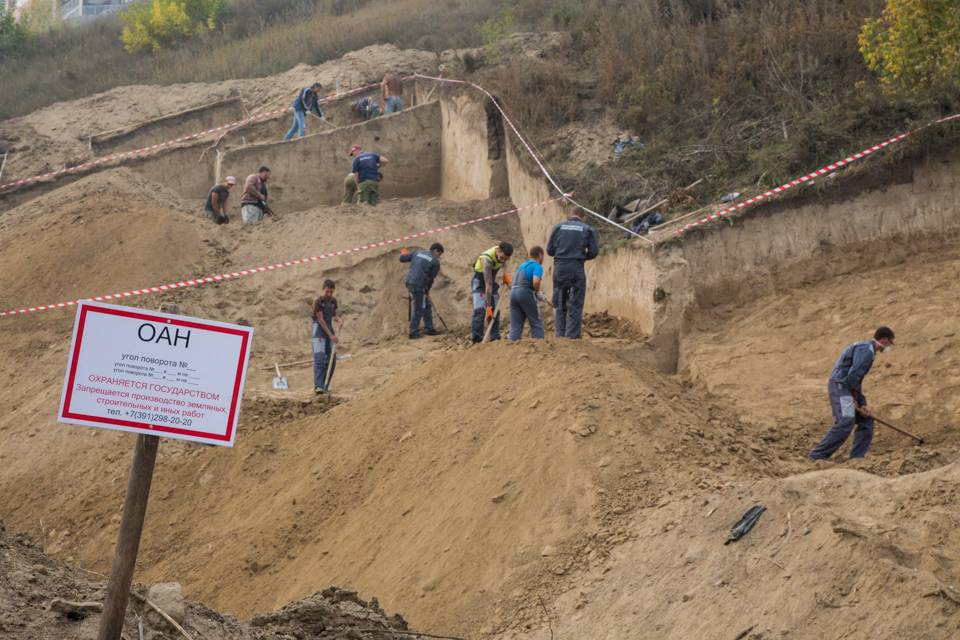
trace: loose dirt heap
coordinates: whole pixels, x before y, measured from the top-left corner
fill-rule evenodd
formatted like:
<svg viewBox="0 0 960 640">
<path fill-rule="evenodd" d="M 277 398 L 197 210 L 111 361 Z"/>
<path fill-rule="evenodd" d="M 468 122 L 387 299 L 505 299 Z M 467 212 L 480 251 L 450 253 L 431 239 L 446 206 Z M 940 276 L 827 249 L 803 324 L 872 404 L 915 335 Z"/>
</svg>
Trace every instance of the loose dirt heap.
<svg viewBox="0 0 960 640">
<path fill-rule="evenodd" d="M 91 574 L 72 569 L 46 556 L 38 546 L 25 536 L 11 536 L 0 524 L 0 635 L 7 640 L 92 640 L 96 638 L 105 586 Z M 351 591 L 329 588 L 286 606 L 274 613 L 243 622 L 192 602 L 174 601 L 174 607 L 164 611 L 195 637 L 211 640 L 279 640 L 293 638 L 310 638 L 320 640 L 389 640 L 398 636 L 390 630 L 408 630 L 405 622 L 399 615 L 387 616 L 375 599 L 368 603 Z M 144 586 L 134 586 L 135 596 L 130 599 L 125 624 L 125 636 L 154 640 L 181 638 L 180 634 L 143 600 L 150 595 Z M 137 629 L 142 623 L 143 635 Z"/>
</svg>

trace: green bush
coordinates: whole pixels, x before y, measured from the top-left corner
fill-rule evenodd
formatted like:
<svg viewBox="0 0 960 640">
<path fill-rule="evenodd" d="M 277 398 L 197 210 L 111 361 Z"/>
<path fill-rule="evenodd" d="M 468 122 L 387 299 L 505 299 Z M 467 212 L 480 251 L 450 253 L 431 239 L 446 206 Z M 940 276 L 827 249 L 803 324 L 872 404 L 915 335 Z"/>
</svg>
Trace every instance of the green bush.
<svg viewBox="0 0 960 640">
<path fill-rule="evenodd" d="M 497 62 L 500 52 L 501 41 L 514 30 L 515 18 L 513 11 L 510 6 L 504 6 L 498 13 L 489 17 L 479 25 L 478 30 L 485 47 L 487 56 L 489 62 Z"/>
<path fill-rule="evenodd" d="M 223 7 L 223 0 L 151 0 L 150 4 L 135 4 L 121 14 L 125 24 L 121 37 L 127 51 L 134 52 L 148 49 L 154 51 L 170 47 L 186 39 L 213 30 L 217 24 L 217 19 Z"/>
<path fill-rule="evenodd" d="M 25 27 L 16 22 L 12 14 L 7 11 L 4 4 L 0 4 L 0 60 L 4 60 L 24 51 L 27 46 L 29 35 Z"/>
</svg>

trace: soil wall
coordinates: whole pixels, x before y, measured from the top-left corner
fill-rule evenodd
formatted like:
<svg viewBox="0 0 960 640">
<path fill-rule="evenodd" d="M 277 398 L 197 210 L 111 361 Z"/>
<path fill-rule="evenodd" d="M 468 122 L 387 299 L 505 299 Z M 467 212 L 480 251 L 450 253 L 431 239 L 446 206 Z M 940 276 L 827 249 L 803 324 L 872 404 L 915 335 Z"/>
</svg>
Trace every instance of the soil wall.
<svg viewBox="0 0 960 640">
<path fill-rule="evenodd" d="M 97 157 L 140 148 L 156 144 L 239 120 L 245 117 L 242 100 L 238 97 L 224 100 L 153 119 L 133 127 L 102 133 L 91 137 L 90 142 L 91 149 Z"/>
<path fill-rule="evenodd" d="M 351 162 L 347 152 L 352 144 L 357 144 L 386 156 L 391 162 L 383 169 L 384 179 L 381 188 L 381 198 L 413 197 L 439 195 L 441 187 L 441 112 L 439 104 L 431 103 L 354 125 L 285 142 L 281 141 L 257 144 L 224 152 L 221 159 L 219 176 L 234 175 L 241 180 L 262 165 L 270 166 L 272 173 L 271 198 L 278 211 L 300 210 L 321 204 L 338 204 L 342 198 L 344 177 L 350 172 Z"/>
</svg>

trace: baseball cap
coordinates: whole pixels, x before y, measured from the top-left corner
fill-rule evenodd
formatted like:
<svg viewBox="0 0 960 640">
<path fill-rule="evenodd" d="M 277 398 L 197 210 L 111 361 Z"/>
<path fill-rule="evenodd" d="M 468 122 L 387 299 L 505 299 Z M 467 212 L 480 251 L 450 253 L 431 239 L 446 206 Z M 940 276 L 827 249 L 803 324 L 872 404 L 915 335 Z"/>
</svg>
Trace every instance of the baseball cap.
<svg viewBox="0 0 960 640">
<path fill-rule="evenodd" d="M 360 145 L 356 144 L 352 145 L 349 151 L 349 155 L 352 155 L 361 151 L 361 149 Z"/>
<path fill-rule="evenodd" d="M 225 180 L 225 182 L 229 184 L 234 185 L 238 182 L 237 181 L 236 177 L 232 176 L 227 176 Z"/>
</svg>

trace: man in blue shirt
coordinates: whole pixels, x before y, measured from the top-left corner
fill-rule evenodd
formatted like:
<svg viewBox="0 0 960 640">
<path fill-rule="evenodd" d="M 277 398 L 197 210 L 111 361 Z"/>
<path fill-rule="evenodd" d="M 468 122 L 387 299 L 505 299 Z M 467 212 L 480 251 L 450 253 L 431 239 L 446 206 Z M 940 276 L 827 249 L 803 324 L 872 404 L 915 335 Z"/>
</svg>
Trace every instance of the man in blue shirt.
<svg viewBox="0 0 960 640">
<path fill-rule="evenodd" d="M 410 250 L 406 248 L 401 249 L 400 262 L 409 263 L 410 267 L 405 280 L 411 299 L 411 315 L 408 336 L 411 340 L 420 338 L 419 326 L 422 318 L 426 335 L 438 335 L 433 325 L 432 304 L 430 297 L 430 290 L 440 270 L 440 258 L 444 252 L 444 247 L 439 243 L 433 243 L 428 251 L 420 249 Z"/>
<path fill-rule="evenodd" d="M 593 228 L 584 222 L 586 212 L 578 206 L 572 209 L 569 219 L 555 226 L 550 235 L 546 250 L 547 254 L 554 257 L 553 286 L 553 301 L 555 308 L 555 330 L 557 337 L 581 338 L 582 318 L 586 289 L 586 277 L 583 262 L 596 258 L 599 252 L 598 236 Z"/>
<path fill-rule="evenodd" d="M 321 87 L 320 82 L 315 82 L 309 87 L 303 88 L 298 94 L 293 104 L 293 124 L 286 134 L 283 140 L 290 140 L 296 135 L 303 137 L 306 133 L 306 126 L 305 124 L 307 112 L 312 112 L 323 120 L 324 115 L 319 106 L 320 99 L 319 94 Z"/>
<path fill-rule="evenodd" d="M 862 392 L 862 381 L 872 367 L 877 352 L 888 352 L 894 344 L 894 333 L 889 327 L 883 326 L 876 330 L 873 340 L 860 341 L 847 346 L 836 361 L 828 382 L 828 393 L 834 420 L 834 424 L 821 441 L 810 453 L 809 457 L 814 460 L 828 459 L 842 446 L 852 430 L 856 427 L 850 458 L 864 458 L 871 444 L 874 425 L 873 415 Z"/>
<path fill-rule="evenodd" d="M 379 184 L 381 179 L 380 168 L 390 163 L 388 158 L 372 152 L 363 152 L 358 149 L 353 161 L 352 170 L 359 192 L 359 201 L 374 206 L 379 203 Z"/>
<path fill-rule="evenodd" d="M 529 322 L 531 337 L 535 339 L 544 339 L 544 329 L 539 310 L 538 301 L 545 299 L 540 289 L 544 272 L 542 265 L 544 257 L 544 249 L 539 246 L 533 246 L 529 252 L 529 259 L 520 265 L 516 271 L 512 283 L 510 293 L 510 323 L 508 339 L 512 341 L 519 341 L 522 336 L 524 321 Z"/>
</svg>

